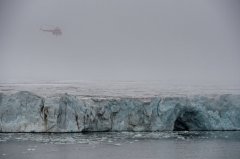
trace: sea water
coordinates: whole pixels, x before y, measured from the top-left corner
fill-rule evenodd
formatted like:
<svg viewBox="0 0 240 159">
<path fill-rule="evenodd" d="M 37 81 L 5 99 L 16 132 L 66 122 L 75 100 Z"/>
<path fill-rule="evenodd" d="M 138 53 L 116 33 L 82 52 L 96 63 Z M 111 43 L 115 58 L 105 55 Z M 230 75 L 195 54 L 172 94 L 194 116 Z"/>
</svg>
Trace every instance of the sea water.
<svg viewBox="0 0 240 159">
<path fill-rule="evenodd" d="M 106 132 L 84 133 L 0 133 L 0 158 L 3 159 L 7 158 L 12 159 L 60 159 L 66 158 L 73 159 L 78 158 L 85 159 L 104 159 L 108 158 L 115 159 L 122 159 L 126 158 L 131 159 L 155 159 L 159 158 L 168 159 L 176 158 L 183 159 L 223 159 L 227 158 L 232 159 L 240 159 L 240 131 L 178 131 L 171 131 L 167 132 Z"/>
</svg>

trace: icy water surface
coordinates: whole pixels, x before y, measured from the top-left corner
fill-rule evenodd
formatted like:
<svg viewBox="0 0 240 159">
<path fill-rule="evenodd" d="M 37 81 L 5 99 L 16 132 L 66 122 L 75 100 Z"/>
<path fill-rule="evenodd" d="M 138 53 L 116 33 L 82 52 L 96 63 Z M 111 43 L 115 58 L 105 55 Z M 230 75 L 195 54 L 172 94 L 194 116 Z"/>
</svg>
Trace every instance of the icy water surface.
<svg viewBox="0 0 240 159">
<path fill-rule="evenodd" d="M 134 132 L 114 132 L 108 133 L 106 132 L 102 133 L 98 132 L 85 134 L 81 133 L 7 133 L 0 133 L 0 158 L 3 159 L 29 159 L 46 159 L 50 158 L 55 159 L 72 158 L 91 159 L 107 159 L 105 158 L 120 159 L 126 158 L 135 159 L 153 159 L 157 158 L 170 159 L 174 158 L 191 159 L 222 159 L 224 158 L 235 159 L 240 159 L 240 131 L 226 131 L 204 132 L 199 132 L 195 131 L 193 132 L 145 132 L 138 133 Z"/>
</svg>

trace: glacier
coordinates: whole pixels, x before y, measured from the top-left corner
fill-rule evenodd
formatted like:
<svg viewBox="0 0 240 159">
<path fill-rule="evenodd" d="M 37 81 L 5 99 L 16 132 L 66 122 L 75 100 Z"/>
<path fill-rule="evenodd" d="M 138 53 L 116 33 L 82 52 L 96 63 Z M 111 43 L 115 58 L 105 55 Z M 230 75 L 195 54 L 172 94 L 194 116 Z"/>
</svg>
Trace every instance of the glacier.
<svg viewBox="0 0 240 159">
<path fill-rule="evenodd" d="M 130 96 L 83 96 L 72 93 L 58 93 L 45 95 L 30 91 L 18 91 L 12 92 L 8 91 L 0 91 L 0 132 L 92 132 L 99 131 L 103 132 L 110 131 L 193 131 L 240 130 L 240 94 L 236 93 L 230 94 L 226 93 L 216 94 L 168 95 L 162 95 L 138 96 L 134 97 Z"/>
</svg>

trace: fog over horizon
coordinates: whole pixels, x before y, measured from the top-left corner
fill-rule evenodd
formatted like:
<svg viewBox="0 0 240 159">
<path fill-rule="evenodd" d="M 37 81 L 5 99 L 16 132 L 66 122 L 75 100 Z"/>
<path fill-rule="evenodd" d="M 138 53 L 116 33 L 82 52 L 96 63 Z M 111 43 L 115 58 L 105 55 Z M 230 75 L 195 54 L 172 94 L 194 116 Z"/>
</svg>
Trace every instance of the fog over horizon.
<svg viewBox="0 0 240 159">
<path fill-rule="evenodd" d="M 201 0 L 197 1 L 185 0 L 181 1 L 175 0 L 73 0 L 0 0 L 0 82 L 49 81 L 163 81 L 183 82 L 197 84 L 211 83 L 224 84 L 240 84 L 240 0 Z M 39 29 L 51 29 L 59 26 L 63 34 L 59 37 L 48 32 L 44 32 Z"/>
</svg>

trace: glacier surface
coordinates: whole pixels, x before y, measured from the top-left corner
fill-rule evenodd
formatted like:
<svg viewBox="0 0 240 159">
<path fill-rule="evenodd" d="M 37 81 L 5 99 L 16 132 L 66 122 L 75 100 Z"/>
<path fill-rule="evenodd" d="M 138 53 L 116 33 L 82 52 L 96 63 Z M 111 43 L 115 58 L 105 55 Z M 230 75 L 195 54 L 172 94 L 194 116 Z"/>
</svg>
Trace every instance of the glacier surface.
<svg viewBox="0 0 240 159">
<path fill-rule="evenodd" d="M 84 96 L 68 93 L 60 93 L 49 95 L 40 95 L 36 92 L 24 91 L 19 91 L 8 93 L 2 91 L 0 94 L 0 132 L 82 132 L 105 131 L 151 131 L 198 130 L 240 130 L 240 94 L 203 94 L 181 95 L 161 95 L 140 97 L 122 96 Z"/>
</svg>

